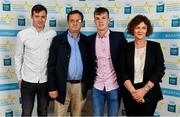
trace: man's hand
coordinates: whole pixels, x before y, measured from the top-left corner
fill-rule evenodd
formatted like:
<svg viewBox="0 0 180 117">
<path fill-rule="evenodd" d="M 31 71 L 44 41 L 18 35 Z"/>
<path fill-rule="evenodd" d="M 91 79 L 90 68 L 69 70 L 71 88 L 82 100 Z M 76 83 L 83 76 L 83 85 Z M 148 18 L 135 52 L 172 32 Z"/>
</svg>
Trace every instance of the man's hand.
<svg viewBox="0 0 180 117">
<path fill-rule="evenodd" d="M 49 96 L 54 99 L 58 97 L 58 93 L 57 90 L 55 91 L 51 91 L 49 92 Z"/>
<path fill-rule="evenodd" d="M 84 83 L 81 83 L 81 88 L 83 99 L 85 99 L 87 95 L 87 92 L 86 87 Z"/>
<path fill-rule="evenodd" d="M 21 89 L 21 86 L 22 80 L 18 80 L 19 85 L 19 89 Z"/>
</svg>

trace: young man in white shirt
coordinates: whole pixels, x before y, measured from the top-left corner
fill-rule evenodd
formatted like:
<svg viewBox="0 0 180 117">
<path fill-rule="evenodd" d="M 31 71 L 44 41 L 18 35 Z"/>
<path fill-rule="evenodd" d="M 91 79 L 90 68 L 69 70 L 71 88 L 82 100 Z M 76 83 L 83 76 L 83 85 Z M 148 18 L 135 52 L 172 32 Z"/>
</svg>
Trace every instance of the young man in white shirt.
<svg viewBox="0 0 180 117">
<path fill-rule="evenodd" d="M 47 9 L 43 6 L 39 4 L 38 4 L 34 6 L 33 7 L 31 11 L 32 27 L 30 27 L 19 32 L 17 35 L 15 55 L 14 60 L 15 58 L 15 69 L 18 80 L 21 93 L 22 101 L 22 116 L 31 116 L 32 114 L 34 103 L 35 97 L 37 94 L 37 112 L 38 116 L 47 116 L 48 101 L 47 80 L 47 62 L 49 54 L 49 50 L 52 39 L 56 34 L 56 32 L 55 31 L 46 29 L 45 26 L 46 21 L 47 17 Z"/>
</svg>

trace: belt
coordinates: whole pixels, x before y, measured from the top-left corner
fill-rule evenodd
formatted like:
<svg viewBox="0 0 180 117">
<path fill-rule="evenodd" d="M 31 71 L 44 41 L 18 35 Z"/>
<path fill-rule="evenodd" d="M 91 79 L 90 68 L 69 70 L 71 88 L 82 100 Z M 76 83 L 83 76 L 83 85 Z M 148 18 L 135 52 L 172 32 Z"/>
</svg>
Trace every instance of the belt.
<svg viewBox="0 0 180 117">
<path fill-rule="evenodd" d="M 72 84 L 76 84 L 81 82 L 81 80 L 68 80 L 66 81 Z"/>
</svg>

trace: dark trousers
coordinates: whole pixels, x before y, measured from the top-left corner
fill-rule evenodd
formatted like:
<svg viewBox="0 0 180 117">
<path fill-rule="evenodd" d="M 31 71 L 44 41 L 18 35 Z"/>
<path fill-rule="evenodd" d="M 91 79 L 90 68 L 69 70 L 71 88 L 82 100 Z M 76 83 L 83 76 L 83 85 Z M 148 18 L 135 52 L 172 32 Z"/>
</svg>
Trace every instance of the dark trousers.
<svg viewBox="0 0 180 117">
<path fill-rule="evenodd" d="M 22 81 L 21 88 L 22 105 L 22 116 L 31 116 L 32 114 L 33 109 L 34 105 L 35 97 L 37 94 L 37 112 L 38 116 L 47 116 L 47 111 L 49 102 L 48 97 L 47 83 L 31 83 L 24 81 Z"/>
<path fill-rule="evenodd" d="M 158 101 L 151 101 L 143 103 L 137 103 L 135 100 L 131 99 L 123 98 L 125 109 L 127 117 L 128 116 L 153 116 L 157 105 Z"/>
</svg>

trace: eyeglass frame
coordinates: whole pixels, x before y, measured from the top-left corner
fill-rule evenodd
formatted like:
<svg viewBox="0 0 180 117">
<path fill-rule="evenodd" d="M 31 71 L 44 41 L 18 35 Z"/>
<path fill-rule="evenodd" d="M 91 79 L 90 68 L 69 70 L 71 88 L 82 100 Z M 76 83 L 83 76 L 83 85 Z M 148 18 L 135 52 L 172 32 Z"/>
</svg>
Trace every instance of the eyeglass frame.
<svg viewBox="0 0 180 117">
<path fill-rule="evenodd" d="M 69 20 L 70 23 L 79 23 L 79 24 L 83 22 L 81 19 L 75 20 L 71 19 L 73 20 Z"/>
</svg>

